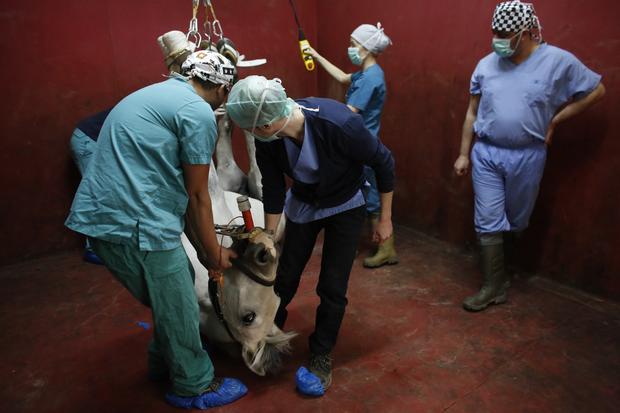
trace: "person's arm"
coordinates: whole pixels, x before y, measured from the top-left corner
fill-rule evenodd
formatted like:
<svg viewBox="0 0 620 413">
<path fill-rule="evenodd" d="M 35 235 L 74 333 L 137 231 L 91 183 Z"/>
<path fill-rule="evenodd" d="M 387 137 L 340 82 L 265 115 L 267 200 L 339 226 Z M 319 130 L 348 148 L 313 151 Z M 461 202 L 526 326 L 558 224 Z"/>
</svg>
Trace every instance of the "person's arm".
<svg viewBox="0 0 620 413">
<path fill-rule="evenodd" d="M 348 108 L 355 113 L 359 113 L 359 109 L 351 105 L 348 105 L 347 103 Z"/>
<path fill-rule="evenodd" d="M 392 207 L 393 191 L 385 193 L 380 193 L 380 200 L 381 208 L 379 220 L 373 231 L 372 238 L 373 242 L 381 243 L 388 239 L 393 234 L 392 213 Z"/>
<path fill-rule="evenodd" d="M 373 241 L 381 243 L 388 239 L 393 234 L 392 215 L 392 204 L 394 184 L 395 166 L 394 158 L 390 150 L 364 126 L 363 118 L 359 115 L 352 115 L 343 127 L 344 134 L 340 135 L 344 138 L 343 151 L 356 160 L 370 167 L 374 170 L 377 182 L 377 186 L 380 196 L 381 209 L 378 223 L 373 230 Z"/>
<path fill-rule="evenodd" d="M 590 93 L 581 99 L 569 103 L 565 106 L 552 118 L 545 137 L 545 143 L 549 146 L 552 142 L 553 134 L 556 126 L 560 123 L 577 115 L 600 100 L 605 95 L 605 86 L 600 82 Z"/>
<path fill-rule="evenodd" d="M 256 150 L 255 154 L 257 164 L 261 173 L 263 190 L 263 203 L 265 223 L 265 230 L 275 232 L 281 216 L 285 200 L 286 186 L 284 175 L 278 166 L 275 153 L 278 150 L 273 147 L 284 142 L 263 143 L 255 141 Z"/>
<path fill-rule="evenodd" d="M 316 50 L 311 47 L 307 47 L 305 51 L 313 57 L 330 75 L 340 83 L 344 85 L 347 85 L 351 83 L 351 74 L 346 73 L 336 66 L 334 65 L 325 58 L 319 54 Z"/>
<path fill-rule="evenodd" d="M 462 176 L 466 174 L 468 170 L 470 162 L 469 156 L 474 133 L 473 130 L 473 126 L 476 119 L 481 95 L 477 94 L 478 95 L 471 95 L 462 130 L 461 142 L 459 156 L 455 162 L 454 169 L 458 176 Z"/>
<path fill-rule="evenodd" d="M 265 213 L 265 229 L 273 234 L 274 234 L 277 228 L 282 214 L 275 214 Z"/>
<path fill-rule="evenodd" d="M 210 197 L 208 187 L 209 165 L 201 164 L 192 165 L 183 163 L 185 185 L 189 200 L 186 216 L 186 226 L 188 238 L 195 248 L 199 259 L 210 271 L 210 275 L 216 276 L 221 271 L 232 266 L 230 259 L 236 257 L 234 251 L 220 246 L 217 242 L 215 231 Z"/>
</svg>

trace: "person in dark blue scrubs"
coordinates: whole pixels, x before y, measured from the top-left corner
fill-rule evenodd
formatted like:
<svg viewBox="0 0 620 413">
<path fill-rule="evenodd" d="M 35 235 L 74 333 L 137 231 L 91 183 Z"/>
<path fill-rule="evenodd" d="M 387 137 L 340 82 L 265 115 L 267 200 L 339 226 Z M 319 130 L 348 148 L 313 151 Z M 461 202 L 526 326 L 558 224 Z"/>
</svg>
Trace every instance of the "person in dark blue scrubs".
<svg viewBox="0 0 620 413">
<path fill-rule="evenodd" d="M 380 218 L 376 230 L 381 242 L 392 236 L 391 210 L 394 181 L 394 160 L 390 151 L 367 129 L 361 116 L 351 111 L 345 104 L 330 99 L 307 98 L 294 101 L 288 98 L 279 80 L 268 80 L 261 76 L 249 76 L 236 84 L 231 91 L 226 108 L 230 117 L 237 125 L 255 136 L 257 161 L 262 175 L 266 230 L 275 230 L 283 211 L 286 216 L 285 240 L 278 267 L 275 289 L 281 300 L 275 319 L 277 325 L 282 327 L 287 319 L 287 307 L 295 295 L 304 269 L 312 253 L 319 231 L 324 231 L 321 267 L 316 291 L 321 300 L 316 312 L 315 329 L 309 339 L 311 355 L 308 367 L 302 366 L 297 373 L 297 387 L 303 394 L 322 396 L 331 383 L 332 360 L 331 353 L 335 345 L 347 303 L 347 286 L 365 214 L 366 204 L 362 189 L 365 181 L 364 165 L 371 167 L 376 174 L 380 200 Z M 292 180 L 291 188 L 287 192 L 285 176 Z"/>
</svg>

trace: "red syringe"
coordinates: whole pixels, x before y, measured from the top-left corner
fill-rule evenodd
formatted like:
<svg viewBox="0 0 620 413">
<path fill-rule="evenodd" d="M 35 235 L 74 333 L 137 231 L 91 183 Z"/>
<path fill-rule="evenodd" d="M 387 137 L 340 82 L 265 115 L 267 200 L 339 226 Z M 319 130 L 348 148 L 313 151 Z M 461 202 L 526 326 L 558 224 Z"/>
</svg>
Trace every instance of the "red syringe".
<svg viewBox="0 0 620 413">
<path fill-rule="evenodd" d="M 248 196 L 243 195 L 238 197 L 237 196 L 237 201 L 239 210 L 241 211 L 244 222 L 246 232 L 250 232 L 254 229 L 254 225 L 251 210 L 251 205 Z"/>
</svg>

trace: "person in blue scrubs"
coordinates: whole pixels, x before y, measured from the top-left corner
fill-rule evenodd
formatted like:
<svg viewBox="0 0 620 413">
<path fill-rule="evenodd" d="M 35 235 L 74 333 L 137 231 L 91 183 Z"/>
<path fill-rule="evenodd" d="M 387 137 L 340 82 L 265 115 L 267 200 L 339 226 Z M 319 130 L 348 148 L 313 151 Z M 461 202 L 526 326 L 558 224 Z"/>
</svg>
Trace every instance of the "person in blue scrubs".
<svg viewBox="0 0 620 413">
<path fill-rule="evenodd" d="M 512 253 L 504 249 L 513 243 L 509 241 L 526 229 L 536 200 L 544 168 L 547 152 L 557 125 L 581 112 L 601 98 L 605 90 L 600 76 L 589 69 L 572 54 L 542 41 L 540 23 L 532 4 L 515 1 L 500 2 L 495 9 L 492 21 L 493 38 L 492 43 L 493 52 L 480 60 L 471 78 L 470 99 L 463 127 L 459 156 L 454 165 L 455 174 L 463 177 L 470 167 L 470 148 L 475 135 L 476 141 L 471 152 L 472 175 L 475 199 L 474 223 L 481 250 L 481 259 L 484 281 L 480 292 L 464 299 L 463 306 L 468 311 L 481 311 L 491 304 L 499 304 L 507 301 L 507 292 L 510 282 L 505 272 L 504 257 Z"/>
<path fill-rule="evenodd" d="M 364 164 L 375 170 L 380 197 L 380 221 L 376 229 L 380 242 L 392 237 L 391 213 L 394 178 L 394 160 L 390 151 L 367 129 L 361 116 L 353 112 L 344 104 L 331 99 L 307 98 L 294 101 L 288 98 L 279 80 L 268 80 L 261 76 L 250 76 L 236 83 L 231 92 L 226 108 L 228 114 L 237 125 L 255 136 L 257 162 L 262 174 L 263 194 L 266 229 L 275 232 L 282 213 L 287 216 L 284 243 L 278 266 L 275 289 L 281 300 L 275 319 L 277 325 L 282 328 L 288 316 L 287 308 L 297 291 L 303 271 L 313 251 L 319 232 L 324 231 L 321 265 L 316 291 L 320 301 L 316 314 L 315 330 L 309 338 L 311 356 L 308 367 L 301 366 L 296 375 L 297 388 L 302 393 L 315 396 L 323 395 L 332 382 L 332 363 L 331 352 L 335 345 L 347 303 L 347 286 L 365 214 L 365 201 L 362 189 L 365 181 Z M 292 187 L 287 191 L 285 175 L 292 180 Z"/>
<path fill-rule="evenodd" d="M 193 283 L 194 273 L 181 242 L 181 233 L 185 231 L 211 276 L 231 266 L 230 260 L 235 254 L 217 243 L 208 188 L 209 167 L 217 135 L 214 110 L 224 102 L 232 85 L 236 69 L 222 56 L 215 52 L 198 51 L 189 56 L 182 66 L 183 75 L 173 74 L 165 81 L 148 86 L 133 93 L 121 100 L 107 116 L 98 138 L 97 147 L 78 189 L 65 225 L 71 229 L 91 238 L 94 250 L 111 272 L 136 299 L 151 308 L 154 326 L 153 339 L 148 350 L 149 378 L 170 380 L 171 388 L 165 399 L 176 407 L 204 409 L 229 403 L 246 394 L 247 388 L 238 380 L 229 378 L 219 379 L 214 377 L 213 365 L 202 345 L 199 330 L 199 310 Z"/>
<path fill-rule="evenodd" d="M 96 144 L 100 130 L 111 109 L 107 109 L 79 121 L 74 130 L 70 142 L 70 147 L 73 159 L 81 175 L 84 175 L 96 148 Z M 83 259 L 89 263 L 101 265 L 104 264 L 99 257 L 94 253 L 90 241 L 87 236 Z"/>
<path fill-rule="evenodd" d="M 378 56 L 392 43 L 379 22 L 376 26 L 365 24 L 359 26 L 351 33 L 348 54 L 349 58 L 354 65 L 360 66 L 361 70 L 354 73 L 346 73 L 322 56 L 311 47 L 307 50 L 326 71 L 341 84 L 349 86 L 345 98 L 347 106 L 353 111 L 361 115 L 368 130 L 378 138 L 380 128 L 381 116 L 386 96 L 386 85 L 383 71 L 377 62 Z M 366 209 L 372 224 L 373 230 L 372 238 L 374 242 L 380 242 L 375 229 L 380 218 L 380 199 L 374 172 L 371 168 L 366 166 L 364 170 L 368 185 L 365 190 L 366 200 Z M 374 255 L 368 257 L 363 261 L 363 265 L 368 268 L 373 268 L 388 264 L 397 264 L 398 260 L 394 245 L 394 236 L 378 244 L 378 248 Z"/>
</svg>

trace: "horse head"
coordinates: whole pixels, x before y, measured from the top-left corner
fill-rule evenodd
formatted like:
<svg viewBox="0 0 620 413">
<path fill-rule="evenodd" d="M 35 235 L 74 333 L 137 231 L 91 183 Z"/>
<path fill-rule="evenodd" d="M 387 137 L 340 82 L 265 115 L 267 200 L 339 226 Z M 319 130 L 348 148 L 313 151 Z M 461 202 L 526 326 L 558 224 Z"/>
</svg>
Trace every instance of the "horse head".
<svg viewBox="0 0 620 413">
<path fill-rule="evenodd" d="M 290 352 L 290 340 L 297 335 L 293 332 L 285 333 L 274 324 L 274 318 L 281 299 L 275 294 L 273 286 L 275 282 L 278 254 L 273 237 L 256 227 L 250 234 L 249 238 L 236 240 L 232 247 L 239 256 L 233 260 L 233 266 L 224 272 L 223 284 L 219 289 L 219 306 L 229 334 L 242 346 L 242 357 L 249 369 L 259 375 L 277 371 L 281 364 L 281 354 Z"/>
</svg>

